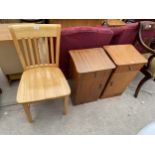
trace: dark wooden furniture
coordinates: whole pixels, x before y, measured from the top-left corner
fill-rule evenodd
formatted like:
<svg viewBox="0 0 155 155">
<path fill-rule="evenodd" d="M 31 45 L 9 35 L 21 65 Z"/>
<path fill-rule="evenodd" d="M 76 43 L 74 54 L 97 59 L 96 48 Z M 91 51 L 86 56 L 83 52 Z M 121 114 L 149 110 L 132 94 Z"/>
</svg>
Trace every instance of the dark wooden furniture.
<svg viewBox="0 0 155 155">
<path fill-rule="evenodd" d="M 70 70 L 71 74 L 71 78 L 72 100 L 75 105 L 91 101 L 97 100 L 101 94 L 102 91 L 112 71 L 115 67 L 115 66 L 102 48 L 93 48 L 91 49 L 73 50 L 69 51 L 71 58 Z"/>
<path fill-rule="evenodd" d="M 145 54 L 146 58 L 147 56 L 148 62 L 148 63 L 142 67 L 141 71 L 144 75 L 144 76 L 139 83 L 136 89 L 134 96 L 137 97 L 141 88 L 145 82 L 152 78 L 154 78 L 155 81 L 155 45 L 154 47 L 155 43 L 155 38 L 149 38 L 149 40 L 145 41 L 143 40 L 146 39 L 142 37 L 142 32 L 144 31 L 146 32 L 148 30 L 153 30 L 153 28 L 155 32 L 155 22 L 149 23 L 144 22 L 140 22 L 139 27 L 139 31 L 137 37 L 136 44 L 138 43 L 143 46 L 144 50 L 149 53 Z"/>
<path fill-rule="evenodd" d="M 2 93 L 2 89 L 0 87 L 0 95 Z"/>
<path fill-rule="evenodd" d="M 104 48 L 115 64 L 116 66 L 116 68 L 108 82 L 101 96 L 101 98 L 109 97 L 117 95 L 119 95 L 124 92 L 124 91 L 130 83 L 135 77 L 144 64 L 147 63 L 147 60 L 136 50 L 134 46 L 130 45 L 113 45 L 109 46 L 104 46 Z"/>
</svg>

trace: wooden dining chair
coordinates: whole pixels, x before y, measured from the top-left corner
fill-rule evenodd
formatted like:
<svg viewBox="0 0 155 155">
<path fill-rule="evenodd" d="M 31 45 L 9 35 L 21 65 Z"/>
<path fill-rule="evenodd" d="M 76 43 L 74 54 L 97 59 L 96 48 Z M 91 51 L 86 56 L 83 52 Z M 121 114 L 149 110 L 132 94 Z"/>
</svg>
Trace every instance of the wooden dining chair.
<svg viewBox="0 0 155 155">
<path fill-rule="evenodd" d="M 19 85 L 17 93 L 17 103 L 21 103 L 27 116 L 29 122 L 32 122 L 32 118 L 30 110 L 30 104 L 35 102 L 40 101 L 51 99 L 62 98 L 64 99 L 64 114 L 68 113 L 67 112 L 68 97 L 70 94 L 70 88 L 62 72 L 59 68 L 59 52 L 60 42 L 61 26 L 58 24 L 23 24 L 19 25 L 13 25 L 9 27 L 16 49 L 22 65 L 24 70 Z"/>
</svg>

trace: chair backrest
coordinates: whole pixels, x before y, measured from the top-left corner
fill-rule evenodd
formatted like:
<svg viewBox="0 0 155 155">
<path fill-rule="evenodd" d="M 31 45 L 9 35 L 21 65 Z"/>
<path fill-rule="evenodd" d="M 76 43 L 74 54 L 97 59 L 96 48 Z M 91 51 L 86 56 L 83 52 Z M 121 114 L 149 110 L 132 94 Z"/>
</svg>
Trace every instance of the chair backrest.
<svg viewBox="0 0 155 155">
<path fill-rule="evenodd" d="M 19 25 L 13 25 L 9 27 L 15 46 L 24 70 L 27 69 L 39 66 L 58 66 L 59 64 L 59 52 L 60 44 L 61 26 L 58 24 L 21 24 Z"/>
</svg>

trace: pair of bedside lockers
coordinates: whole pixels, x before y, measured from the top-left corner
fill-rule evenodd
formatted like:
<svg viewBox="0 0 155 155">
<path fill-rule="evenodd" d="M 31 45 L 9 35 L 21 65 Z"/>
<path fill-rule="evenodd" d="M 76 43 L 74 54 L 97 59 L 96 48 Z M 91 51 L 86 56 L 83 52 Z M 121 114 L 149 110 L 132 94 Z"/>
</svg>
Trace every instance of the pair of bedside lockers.
<svg viewBox="0 0 155 155">
<path fill-rule="evenodd" d="M 97 100 L 99 98 L 103 98 L 110 97 L 122 94 L 127 87 L 130 83 L 135 77 L 144 64 L 148 61 L 137 51 L 133 45 L 128 44 L 126 45 L 113 45 L 105 46 L 102 48 L 97 48 L 77 50 L 73 50 L 69 51 L 71 57 L 70 66 L 70 74 L 72 94 L 71 95 L 73 104 L 77 105 L 83 103 Z"/>
</svg>

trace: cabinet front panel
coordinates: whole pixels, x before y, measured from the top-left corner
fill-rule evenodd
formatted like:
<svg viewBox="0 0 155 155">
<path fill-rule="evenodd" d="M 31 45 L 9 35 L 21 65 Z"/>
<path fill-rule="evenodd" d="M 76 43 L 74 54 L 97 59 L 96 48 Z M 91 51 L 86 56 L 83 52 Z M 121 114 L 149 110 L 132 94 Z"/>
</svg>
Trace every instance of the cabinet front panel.
<svg viewBox="0 0 155 155">
<path fill-rule="evenodd" d="M 136 76 L 139 71 L 139 70 L 133 70 L 135 69 L 131 70 L 127 68 L 129 68 L 129 66 L 125 68 L 127 69 L 125 72 L 124 68 L 120 68 L 116 69 L 115 71 L 112 75 L 106 87 L 101 96 L 101 98 L 109 97 L 117 95 L 119 95 L 124 92 L 127 87 Z M 138 65 L 137 68 L 140 69 L 142 66 L 143 65 Z M 122 69 L 123 72 L 121 72 L 121 69 Z M 135 67 L 134 65 L 133 68 Z"/>
<path fill-rule="evenodd" d="M 78 81 L 76 86 L 76 90 L 73 95 L 73 100 L 74 104 L 79 104 L 83 103 L 97 100 L 101 94 L 102 91 L 105 86 L 106 83 L 111 73 L 111 70 L 107 70 L 109 71 L 94 72 L 92 73 L 82 74 L 78 77 L 77 81 Z"/>
</svg>

